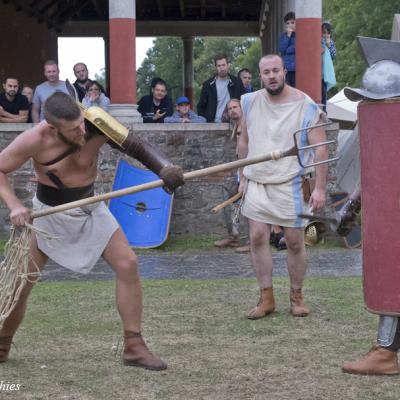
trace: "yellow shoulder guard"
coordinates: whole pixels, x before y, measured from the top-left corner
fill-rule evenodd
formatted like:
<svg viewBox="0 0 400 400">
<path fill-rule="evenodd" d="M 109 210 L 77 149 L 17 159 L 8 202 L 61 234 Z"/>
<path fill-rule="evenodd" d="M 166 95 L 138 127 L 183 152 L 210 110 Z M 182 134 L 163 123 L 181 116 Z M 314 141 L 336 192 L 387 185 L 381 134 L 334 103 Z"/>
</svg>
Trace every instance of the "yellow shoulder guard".
<svg viewBox="0 0 400 400">
<path fill-rule="evenodd" d="M 129 130 L 113 117 L 101 108 L 96 106 L 92 106 L 83 110 L 84 117 L 95 126 L 103 133 L 114 142 L 121 146 L 129 134 Z"/>
</svg>

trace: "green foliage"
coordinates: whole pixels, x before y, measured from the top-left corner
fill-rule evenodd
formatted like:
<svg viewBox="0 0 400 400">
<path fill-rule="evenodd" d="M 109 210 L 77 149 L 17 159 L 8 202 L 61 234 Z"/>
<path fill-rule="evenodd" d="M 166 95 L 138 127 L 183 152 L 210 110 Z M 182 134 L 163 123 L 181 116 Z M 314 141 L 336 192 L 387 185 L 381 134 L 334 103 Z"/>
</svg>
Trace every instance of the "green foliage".
<svg viewBox="0 0 400 400">
<path fill-rule="evenodd" d="M 337 57 L 335 61 L 335 68 L 338 85 L 338 89 L 348 86 L 359 86 L 361 78 L 366 68 L 366 64 L 361 55 L 357 42 L 356 36 L 364 36 L 385 39 L 390 39 L 393 15 L 399 11 L 399 0 L 393 0 L 378 1 L 374 0 L 355 0 L 351 1 L 343 0 L 330 0 L 324 2 L 323 12 L 324 18 L 328 20 L 333 24 L 334 30 L 333 38 L 335 41 L 337 49 Z"/>
<path fill-rule="evenodd" d="M 107 87 L 106 82 L 105 72 L 105 68 L 102 68 L 99 74 L 96 73 L 95 76 L 95 80 L 98 82 L 105 88 Z"/>
<path fill-rule="evenodd" d="M 194 61 L 194 85 L 196 96 L 196 103 L 200 92 L 202 83 L 213 75 L 215 71 L 213 56 L 218 53 L 225 53 L 229 58 L 231 65 L 230 72 L 235 75 L 237 71 L 244 67 L 248 68 L 253 71 L 254 76 L 258 75 L 258 62 L 261 53 L 259 40 L 251 38 L 195 38 L 193 43 Z M 183 46 L 181 38 L 169 37 L 167 38 L 157 38 L 154 42 L 154 46 L 148 50 L 146 58 L 138 70 L 137 77 L 137 82 L 138 100 L 144 95 L 149 94 L 151 81 L 155 76 L 160 77 L 167 82 L 169 95 L 174 100 L 183 94 Z M 254 83 L 257 88 L 257 80 Z"/>
</svg>

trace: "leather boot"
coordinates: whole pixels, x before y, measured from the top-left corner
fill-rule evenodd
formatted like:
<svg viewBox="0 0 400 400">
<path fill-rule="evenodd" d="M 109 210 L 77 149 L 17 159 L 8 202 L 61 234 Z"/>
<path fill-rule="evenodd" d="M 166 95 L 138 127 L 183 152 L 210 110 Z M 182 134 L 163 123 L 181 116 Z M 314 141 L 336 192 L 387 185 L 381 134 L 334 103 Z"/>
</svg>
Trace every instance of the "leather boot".
<svg viewBox="0 0 400 400">
<path fill-rule="evenodd" d="M 309 311 L 308 307 L 305 306 L 303 299 L 302 289 L 295 289 L 291 288 L 290 295 L 290 312 L 293 316 L 298 317 L 304 317 L 308 315 L 310 311 Z"/>
<path fill-rule="evenodd" d="M 11 336 L 2 336 L 4 337 L 0 337 L 0 363 L 2 363 L 8 361 L 8 357 L 12 342 L 13 337 Z"/>
<path fill-rule="evenodd" d="M 273 294 L 273 287 L 266 288 L 260 289 L 260 296 L 258 301 L 257 306 L 250 310 L 247 314 L 247 318 L 253 320 L 262 318 L 275 311 L 275 302 Z"/>
<path fill-rule="evenodd" d="M 352 362 L 345 362 L 342 367 L 342 371 L 346 373 L 366 375 L 368 374 L 379 375 L 392 375 L 400 373 L 397 356 L 397 352 L 392 351 L 377 345 L 374 345 L 368 353 L 358 361 Z"/>
<path fill-rule="evenodd" d="M 142 337 L 141 333 L 129 331 L 124 331 L 124 338 L 123 364 L 127 366 L 134 366 L 143 368 L 151 370 L 163 370 L 167 368 L 167 364 L 165 363 L 159 358 L 152 353 L 148 348 L 143 338 Z"/>
</svg>

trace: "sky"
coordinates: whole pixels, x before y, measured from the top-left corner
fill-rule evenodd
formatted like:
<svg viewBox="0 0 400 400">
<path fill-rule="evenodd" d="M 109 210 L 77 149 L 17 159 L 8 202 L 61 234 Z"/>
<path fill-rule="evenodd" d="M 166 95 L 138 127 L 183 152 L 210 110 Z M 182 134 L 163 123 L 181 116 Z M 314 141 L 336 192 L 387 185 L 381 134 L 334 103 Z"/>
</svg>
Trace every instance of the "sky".
<svg viewBox="0 0 400 400">
<path fill-rule="evenodd" d="M 88 67 L 90 78 L 94 79 L 97 72 L 98 74 L 105 65 L 104 58 L 104 39 L 97 37 L 88 38 L 84 37 L 65 38 L 61 37 L 58 40 L 58 54 L 60 73 L 60 79 L 64 80 L 68 78 L 72 83 L 76 79 L 73 73 L 73 65 L 79 62 L 84 62 Z M 144 38 L 136 38 L 136 67 L 139 68 L 146 55 L 147 50 L 152 47 L 154 38 L 150 37 Z"/>
</svg>

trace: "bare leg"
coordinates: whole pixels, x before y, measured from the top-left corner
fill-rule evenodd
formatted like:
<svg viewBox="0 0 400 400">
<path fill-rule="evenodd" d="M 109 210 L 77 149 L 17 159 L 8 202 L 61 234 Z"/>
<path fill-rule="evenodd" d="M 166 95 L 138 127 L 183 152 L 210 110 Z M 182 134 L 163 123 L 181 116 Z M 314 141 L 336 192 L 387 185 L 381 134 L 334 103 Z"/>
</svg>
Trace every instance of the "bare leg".
<svg viewBox="0 0 400 400">
<path fill-rule="evenodd" d="M 301 228 L 293 228 L 285 227 L 284 230 L 285 234 L 285 238 L 288 250 L 288 270 L 292 289 L 301 289 L 303 284 L 307 266 L 306 253 L 304 242 L 304 230 Z"/>
<path fill-rule="evenodd" d="M 122 320 L 124 331 L 124 344 L 123 361 L 124 365 L 133 366 L 154 370 L 162 370 L 168 367 L 160 358 L 151 353 L 141 335 L 142 297 L 142 292 L 138 268 L 138 261 L 137 257 L 129 245 L 125 236 L 120 227 L 114 234 L 103 253 L 103 257 L 112 267 L 116 273 L 116 301 L 118 310 Z"/>
<path fill-rule="evenodd" d="M 272 287 L 272 256 L 269 241 L 271 226 L 267 224 L 249 219 L 250 240 L 251 250 L 251 256 L 257 279 L 260 288 Z"/>
<path fill-rule="evenodd" d="M 11 346 L 12 338 L 15 334 L 24 317 L 27 306 L 27 300 L 32 289 L 38 278 L 30 278 L 31 282 L 27 282 L 20 294 L 19 300 L 14 308 L 3 324 L 0 334 L 0 362 L 4 362 L 8 360 L 8 353 Z M 33 233 L 30 244 L 30 255 L 32 259 L 29 264 L 29 272 L 37 271 L 37 267 L 41 271 L 44 267 L 47 261 L 47 256 L 38 249 L 35 235 Z"/>
<path fill-rule="evenodd" d="M 262 318 L 271 313 L 275 310 L 275 303 L 273 295 L 272 280 L 272 256 L 269 243 L 270 231 L 270 225 L 262 223 L 249 219 L 251 252 L 252 260 L 260 290 L 260 296 L 257 305 L 246 314 L 247 318 L 252 320 Z"/>
<path fill-rule="evenodd" d="M 142 292 L 138 268 L 138 261 L 137 257 L 129 245 L 125 236 L 120 228 L 114 234 L 103 253 L 104 260 L 110 264 L 116 274 L 116 301 L 118 310 L 122 320 L 124 330 L 129 331 L 140 332 L 141 328 L 142 306 Z"/>
<path fill-rule="evenodd" d="M 284 227 L 286 243 L 288 250 L 288 270 L 291 284 L 290 297 L 290 311 L 293 316 L 298 317 L 306 317 L 309 313 L 309 309 L 305 305 L 303 300 L 302 287 L 306 271 L 307 264 L 306 261 L 306 254 L 304 242 L 304 230 L 301 228 L 292 228 Z"/>
</svg>

